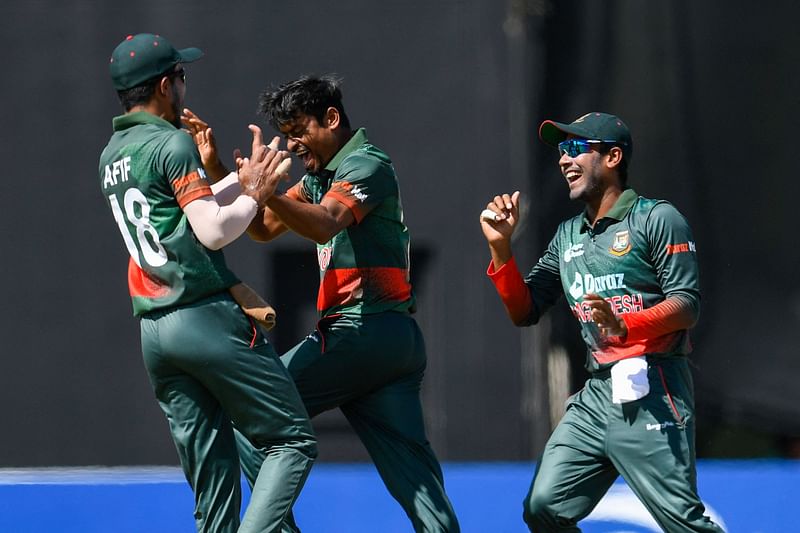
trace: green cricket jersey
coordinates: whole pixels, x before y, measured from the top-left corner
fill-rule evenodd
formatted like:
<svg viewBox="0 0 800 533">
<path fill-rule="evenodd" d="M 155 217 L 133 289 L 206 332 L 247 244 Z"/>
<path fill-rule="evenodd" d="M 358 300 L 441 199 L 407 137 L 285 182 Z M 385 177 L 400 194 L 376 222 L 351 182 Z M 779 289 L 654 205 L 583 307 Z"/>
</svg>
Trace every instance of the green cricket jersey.
<svg viewBox="0 0 800 533">
<path fill-rule="evenodd" d="M 317 245 L 320 279 L 317 307 L 322 316 L 337 314 L 368 314 L 389 311 L 412 311 L 414 304 L 409 272 L 409 234 L 404 222 L 398 181 L 389 156 L 368 142 L 364 128 L 358 130 L 318 175 L 306 174 L 299 184 L 299 194 L 312 203 L 319 204 L 324 196 L 332 197 L 347 206 L 354 215 L 355 223 L 341 231 L 327 243 Z"/>
<path fill-rule="evenodd" d="M 532 325 L 563 294 L 580 325 L 583 338 L 588 348 L 586 369 L 591 372 L 609 366 L 606 362 L 635 355 L 650 354 L 658 355 L 687 354 L 691 351 L 688 330 L 682 330 L 627 345 L 602 336 L 596 324 L 592 320 L 589 306 L 583 303 L 583 295 L 594 292 L 607 300 L 616 314 L 635 312 L 652 307 L 672 295 L 680 295 L 699 309 L 700 291 L 695 242 L 688 224 L 684 217 L 667 201 L 641 198 L 631 189 L 626 189 L 610 211 L 592 227 L 584 213 L 561 223 L 544 254 L 525 279 L 535 305 L 527 322 Z"/>
<path fill-rule="evenodd" d="M 213 251 L 206 248 L 197 240 L 181 208 L 195 199 L 213 194 L 205 176 L 199 154 L 190 136 L 163 119 L 145 112 L 136 112 L 113 118 L 114 133 L 100 158 L 99 169 L 101 189 L 109 205 L 130 255 L 128 281 L 134 314 L 138 316 L 153 310 L 190 303 L 225 289 L 238 282 L 236 276 L 227 268 L 222 251 Z"/>
</svg>

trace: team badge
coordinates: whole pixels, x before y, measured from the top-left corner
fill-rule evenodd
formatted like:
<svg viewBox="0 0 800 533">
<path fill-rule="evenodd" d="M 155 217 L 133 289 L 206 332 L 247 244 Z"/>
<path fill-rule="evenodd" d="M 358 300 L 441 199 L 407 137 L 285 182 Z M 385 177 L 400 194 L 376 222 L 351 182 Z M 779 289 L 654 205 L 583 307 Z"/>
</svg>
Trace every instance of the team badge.
<svg viewBox="0 0 800 533">
<path fill-rule="evenodd" d="M 609 251 L 613 255 L 618 256 L 622 256 L 628 253 L 631 249 L 631 245 L 629 237 L 629 231 L 625 231 L 617 232 L 615 235 L 614 241 Z"/>
</svg>

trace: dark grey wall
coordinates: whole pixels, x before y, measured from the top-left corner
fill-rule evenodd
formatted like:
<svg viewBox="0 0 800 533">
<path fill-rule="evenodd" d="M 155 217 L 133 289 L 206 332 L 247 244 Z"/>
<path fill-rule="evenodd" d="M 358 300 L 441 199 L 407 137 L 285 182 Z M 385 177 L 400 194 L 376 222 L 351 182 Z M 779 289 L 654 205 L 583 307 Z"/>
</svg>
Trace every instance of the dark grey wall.
<svg viewBox="0 0 800 533">
<path fill-rule="evenodd" d="M 118 106 L 106 72 L 110 51 L 127 33 L 161 32 L 178 46 L 199 46 L 207 55 L 188 69 L 187 105 L 212 122 L 224 153 L 248 144 L 247 122 L 254 121 L 256 94 L 265 87 L 310 72 L 337 72 L 344 78 L 345 103 L 352 122 L 367 127 L 371 140 L 389 152 L 400 176 L 406 215 L 418 261 L 419 321 L 426 335 L 430 360 L 424 393 L 431 440 L 442 459 L 531 459 L 537 446 L 533 433 L 546 433 L 550 422 L 531 419 L 531 351 L 520 349 L 543 342 L 511 327 L 483 274 L 488 258 L 476 218 L 492 194 L 521 187 L 531 208 L 529 231 L 518 245 L 528 265 L 559 219 L 580 209 L 568 203 L 552 155 L 535 142 L 535 129 L 542 118 L 570 119 L 594 108 L 620 113 L 632 127 L 637 145 L 631 181 L 642 194 L 670 198 L 688 215 L 697 233 L 706 288 L 702 321 L 697 331 L 698 401 L 708 407 L 707 417 L 756 432 L 800 434 L 793 329 L 800 321 L 793 270 L 799 259 L 790 231 L 796 194 L 793 134 L 798 112 L 798 38 L 792 26 L 800 8 L 782 1 L 752 11 L 744 1 L 712 4 L 680 2 L 653 7 L 635 2 L 402 1 L 366 2 L 191 2 L 6 2 L 0 10 L 0 63 L 3 72 L 0 159 L 5 163 L 0 224 L 4 253 L 0 266 L 7 296 L 1 319 L 0 400 L 5 407 L 0 466 L 176 463 L 165 421 L 152 396 L 140 359 L 137 322 L 132 318 L 125 281 L 126 251 L 99 192 L 96 164 Z M 226 254 L 235 271 L 274 302 L 293 330 L 272 336 L 280 350 L 313 325 L 314 254 L 310 243 L 291 237 L 263 246 L 241 239 Z M 323 458 L 356 459 L 365 457 L 337 416 L 319 419 Z M 553 315 L 554 342 L 569 346 L 573 361 L 583 357 L 563 309 Z M 313 275 L 293 292 L 286 292 L 286 261 Z"/>
<path fill-rule="evenodd" d="M 800 34 L 792 29 L 800 11 L 796 3 L 785 1 L 754 4 L 747 2 L 668 2 L 656 4 L 629 1 L 602 3 L 574 1 L 559 2 L 541 32 L 547 53 L 547 86 L 539 103 L 542 116 L 575 117 L 595 107 L 621 114 L 634 132 L 635 146 L 630 183 L 641 195 L 671 199 L 688 218 L 697 238 L 703 284 L 703 311 L 694 335 L 694 363 L 700 415 L 698 452 L 717 455 L 791 454 L 800 433 L 800 393 L 794 383 L 800 369 L 794 332 L 800 324 L 796 275 L 800 254 L 791 230 L 796 216 L 795 204 L 800 188 L 795 177 L 795 149 L 781 146 L 783 139 L 792 139 L 800 114 L 800 74 Z M 542 226 L 575 208 L 555 204 L 542 218 Z M 543 175 L 557 176 L 549 161 L 539 158 Z M 555 197 L 556 191 L 541 185 L 547 198 Z"/>
<path fill-rule="evenodd" d="M 407 219 L 415 247 L 429 257 L 426 278 L 420 282 L 420 322 L 426 333 L 430 360 L 425 393 L 431 436 L 441 455 L 452 458 L 527 456 L 514 441 L 521 430 L 515 416 L 518 332 L 506 325 L 482 275 L 486 256 L 474 215 L 508 172 L 505 37 L 501 28 L 506 11 L 487 2 L 304 2 L 236 2 L 224 8 L 217 2 L 60 3 L 23 1 L 3 8 L 0 29 L 4 78 L 2 116 L 5 139 L 0 154 L 9 171 L 4 182 L 3 238 L 9 252 L 2 264 L 8 297 L 2 320 L 4 337 L 0 391 L 7 410 L 5 439 L 0 440 L 0 465 L 174 463 L 175 457 L 165 423 L 149 388 L 140 358 L 137 322 L 131 317 L 125 279 L 126 253 L 98 189 L 97 158 L 111 132 L 110 119 L 120 111 L 106 71 L 110 52 L 126 34 L 145 31 L 163 34 L 178 46 L 201 46 L 207 57 L 188 67 L 187 104 L 213 123 L 224 154 L 249 144 L 246 124 L 255 120 L 256 95 L 265 87 L 310 72 L 336 72 L 344 78 L 345 103 L 352 122 L 367 127 L 371 139 L 390 153 L 400 176 Z M 244 240 L 231 246 L 227 258 L 237 273 L 275 302 L 280 313 L 306 313 L 302 333 L 311 330 L 316 278 L 297 290 L 296 304 L 274 299 L 278 281 L 271 267 L 274 257 L 303 250 L 306 265 L 316 263 L 311 243 L 289 238 L 265 246 Z M 332 416 L 319 422 L 335 434 L 323 444 L 323 455 L 348 458 L 364 455 L 346 436 L 337 441 L 341 421 Z M 504 328 L 501 340 L 490 340 L 487 328 Z M 285 337 L 278 349 L 289 348 Z"/>
</svg>

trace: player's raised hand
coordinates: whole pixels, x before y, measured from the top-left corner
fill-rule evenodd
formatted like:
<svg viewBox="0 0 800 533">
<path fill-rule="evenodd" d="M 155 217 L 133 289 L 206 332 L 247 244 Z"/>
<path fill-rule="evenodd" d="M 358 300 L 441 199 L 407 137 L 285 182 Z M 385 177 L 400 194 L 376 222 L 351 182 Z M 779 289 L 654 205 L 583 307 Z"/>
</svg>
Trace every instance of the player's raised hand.
<svg viewBox="0 0 800 533">
<path fill-rule="evenodd" d="M 599 295 L 592 293 L 587 293 L 584 297 L 584 301 L 591 309 L 591 317 L 600 330 L 600 333 L 604 336 L 616 336 L 623 337 L 627 336 L 627 328 L 625 322 L 616 315 L 614 313 L 609 302 Z"/>
<path fill-rule="evenodd" d="M 519 217 L 519 204 L 520 192 L 516 191 L 510 195 L 507 193 L 495 196 L 481 213 L 480 218 L 480 222 L 483 233 L 489 243 L 501 241 L 509 241 L 516 227 Z"/>
<path fill-rule="evenodd" d="M 203 120 L 188 108 L 184 108 L 181 116 L 181 120 L 187 130 L 192 137 L 199 151 L 204 168 L 210 174 L 212 179 L 217 180 L 227 174 L 227 170 L 221 162 L 218 154 L 215 137 L 211 128 L 208 123 Z"/>
<path fill-rule="evenodd" d="M 263 133 L 260 127 L 253 124 L 249 124 L 248 128 L 251 132 L 253 136 L 251 152 L 255 152 L 257 148 L 261 147 L 265 144 L 263 140 Z M 274 146 L 273 149 L 277 149 L 277 146 Z"/>
<path fill-rule="evenodd" d="M 253 136 L 251 150 L 251 154 L 256 152 L 260 147 L 265 145 L 263 138 L 263 133 L 260 127 L 251 123 L 248 127 Z M 233 155 L 238 170 L 240 167 L 241 162 L 244 157 L 240 149 L 236 148 Z M 279 150 L 279 146 L 280 138 L 276 136 L 271 141 L 267 147 L 273 150 Z M 287 168 L 287 174 L 288 172 L 288 166 Z"/>
<path fill-rule="evenodd" d="M 291 160 L 287 151 L 282 151 L 277 149 L 280 141 L 279 137 L 274 137 L 268 146 L 264 144 L 260 128 L 251 124 L 250 129 L 253 134 L 251 157 L 237 157 L 237 162 L 239 182 L 244 193 L 254 198 L 260 207 L 273 195 L 279 182 L 289 178 L 288 172 L 291 165 Z"/>
<path fill-rule="evenodd" d="M 209 128 L 209 124 L 202 119 L 188 108 L 184 108 L 182 111 L 181 120 L 189 133 L 193 135 L 201 131 Z"/>
</svg>

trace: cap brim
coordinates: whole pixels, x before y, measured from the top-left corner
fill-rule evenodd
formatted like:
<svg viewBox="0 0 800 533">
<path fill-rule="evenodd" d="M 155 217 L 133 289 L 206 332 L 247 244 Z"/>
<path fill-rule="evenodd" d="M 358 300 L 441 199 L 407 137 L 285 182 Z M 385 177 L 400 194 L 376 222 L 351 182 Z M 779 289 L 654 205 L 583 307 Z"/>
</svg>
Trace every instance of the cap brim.
<svg viewBox="0 0 800 533">
<path fill-rule="evenodd" d="M 545 120 L 539 127 L 539 138 L 545 143 L 552 146 L 556 146 L 561 142 L 567 138 L 568 134 L 573 133 L 569 131 L 569 125 L 549 120 Z"/>
<path fill-rule="evenodd" d="M 204 54 L 199 48 L 192 47 L 188 48 L 185 48 L 178 51 L 180 58 L 180 63 L 189 63 L 197 60 L 203 57 Z"/>
</svg>

